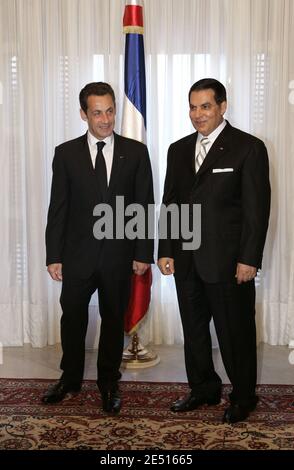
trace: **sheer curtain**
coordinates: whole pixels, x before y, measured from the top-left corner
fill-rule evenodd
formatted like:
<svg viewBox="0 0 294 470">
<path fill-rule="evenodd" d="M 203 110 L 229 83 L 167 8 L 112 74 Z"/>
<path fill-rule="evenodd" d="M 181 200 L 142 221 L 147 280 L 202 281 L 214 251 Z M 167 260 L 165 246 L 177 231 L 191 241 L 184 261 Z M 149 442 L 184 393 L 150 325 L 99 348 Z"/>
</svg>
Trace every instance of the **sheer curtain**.
<svg viewBox="0 0 294 470">
<path fill-rule="evenodd" d="M 108 80 L 115 89 L 118 105 L 116 130 L 120 131 L 123 78 L 124 39 L 122 31 L 123 0 L 0 0 L 0 104 L 1 186 L 0 231 L 1 251 L 0 312 L 0 341 L 6 345 L 21 345 L 26 342 L 39 347 L 59 342 L 60 286 L 49 279 L 45 267 L 44 233 L 51 181 L 51 165 L 55 144 L 82 134 L 85 128 L 79 117 L 78 92 L 88 81 Z M 147 135 L 154 175 L 156 203 L 160 204 L 166 165 L 166 153 L 170 143 L 192 131 L 188 116 L 187 93 L 192 83 L 205 76 L 214 76 L 226 85 L 228 93 L 228 111 L 226 116 L 232 124 L 258 136 L 266 142 L 270 158 L 273 197 L 270 225 L 265 251 L 263 269 L 257 283 L 257 318 L 259 339 L 271 344 L 287 344 L 294 339 L 294 187 L 293 183 L 294 167 L 294 58 L 292 48 L 294 41 L 294 0 L 144 0 L 147 95 Z M 144 342 L 173 344 L 182 342 L 182 334 L 173 279 L 162 278 L 155 267 L 150 310 L 142 329 Z M 97 340 L 96 322 L 97 302 L 93 298 L 89 328 L 90 344 Z"/>
</svg>

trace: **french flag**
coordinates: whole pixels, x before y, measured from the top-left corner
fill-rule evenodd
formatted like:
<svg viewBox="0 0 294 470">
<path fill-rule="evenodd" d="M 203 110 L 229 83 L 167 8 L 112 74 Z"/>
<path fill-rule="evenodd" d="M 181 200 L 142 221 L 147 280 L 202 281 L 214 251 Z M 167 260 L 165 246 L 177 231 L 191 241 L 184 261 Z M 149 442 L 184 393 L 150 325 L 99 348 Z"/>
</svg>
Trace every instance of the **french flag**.
<svg viewBox="0 0 294 470">
<path fill-rule="evenodd" d="M 145 63 L 143 33 L 143 9 L 141 0 L 127 0 L 126 2 L 123 20 L 123 31 L 126 35 L 125 48 L 125 54 L 124 87 L 125 93 L 124 97 L 121 135 L 146 143 L 146 88 Z M 152 276 L 150 268 L 143 276 L 133 275 L 132 279 L 131 292 L 129 303 L 125 317 L 125 330 L 127 334 L 133 334 L 137 329 L 139 324 L 147 312 L 149 306 L 151 289 Z"/>
<path fill-rule="evenodd" d="M 126 35 L 125 46 L 125 56 L 124 87 L 125 93 L 124 97 L 122 123 L 122 135 L 146 143 L 146 89 L 145 66 L 143 31 L 143 13 L 142 2 L 139 0 L 127 0 L 126 3 L 123 21 L 123 30 Z"/>
</svg>

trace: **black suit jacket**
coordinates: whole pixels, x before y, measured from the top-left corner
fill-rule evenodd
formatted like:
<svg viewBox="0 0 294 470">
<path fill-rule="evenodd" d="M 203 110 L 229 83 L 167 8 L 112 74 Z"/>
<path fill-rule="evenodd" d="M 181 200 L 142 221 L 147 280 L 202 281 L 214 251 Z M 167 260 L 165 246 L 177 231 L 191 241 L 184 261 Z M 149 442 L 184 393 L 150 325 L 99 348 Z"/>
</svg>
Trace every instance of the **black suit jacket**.
<svg viewBox="0 0 294 470">
<path fill-rule="evenodd" d="M 268 224 L 270 205 L 269 165 L 267 151 L 263 142 L 255 137 L 233 127 L 228 123 L 213 144 L 197 174 L 195 172 L 195 148 L 197 137 L 197 132 L 174 143 L 169 147 L 167 169 L 163 200 L 163 204 L 201 204 L 201 247 L 193 252 L 183 250 L 181 238 L 177 240 L 159 240 L 159 257 L 171 257 L 175 259 L 175 275 L 179 278 L 186 278 L 193 260 L 200 276 L 207 282 L 219 282 L 229 280 L 235 276 L 237 262 L 260 268 Z"/>
<path fill-rule="evenodd" d="M 98 263 L 107 271 L 117 278 L 124 278 L 132 272 L 132 260 L 149 263 L 153 263 L 153 240 L 129 240 L 125 236 L 121 239 L 109 239 L 97 240 L 93 234 L 93 227 L 98 218 L 93 215 L 94 206 L 101 203 L 107 203 L 113 210 L 114 222 L 116 217 L 116 196 L 124 196 L 124 206 L 134 203 L 139 203 L 146 209 L 149 204 L 153 203 L 153 188 L 151 167 L 147 148 L 143 143 L 114 134 L 114 154 L 109 187 L 106 195 L 102 194 L 92 163 L 87 140 L 87 134 L 78 138 L 64 143 L 56 147 L 53 162 L 53 174 L 50 205 L 48 213 L 48 221 L 46 231 L 46 245 L 47 253 L 46 264 L 63 263 L 63 275 L 81 279 L 89 277 L 94 271 Z"/>
</svg>

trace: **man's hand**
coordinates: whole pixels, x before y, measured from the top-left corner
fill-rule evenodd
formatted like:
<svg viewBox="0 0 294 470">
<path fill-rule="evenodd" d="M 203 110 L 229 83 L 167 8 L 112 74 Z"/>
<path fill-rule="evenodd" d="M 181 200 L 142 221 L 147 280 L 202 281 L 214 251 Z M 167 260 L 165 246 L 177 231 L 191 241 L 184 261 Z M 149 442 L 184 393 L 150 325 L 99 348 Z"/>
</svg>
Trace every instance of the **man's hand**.
<svg viewBox="0 0 294 470">
<path fill-rule="evenodd" d="M 133 263 L 133 270 L 134 274 L 141 275 L 143 275 L 147 270 L 150 266 L 150 264 L 146 263 L 139 262 L 134 260 Z"/>
<path fill-rule="evenodd" d="M 238 284 L 242 284 L 241 283 L 250 281 L 255 278 L 255 277 L 257 273 L 257 268 L 249 265 L 241 264 L 243 263 L 238 263 L 236 272 L 235 276 Z"/>
<path fill-rule="evenodd" d="M 53 280 L 58 281 L 62 281 L 62 264 L 60 263 L 55 263 L 47 266 L 47 270 Z"/>
<path fill-rule="evenodd" d="M 160 270 L 162 274 L 166 275 L 170 275 L 175 273 L 174 264 L 174 260 L 173 258 L 163 257 L 159 259 L 157 263 Z"/>
</svg>

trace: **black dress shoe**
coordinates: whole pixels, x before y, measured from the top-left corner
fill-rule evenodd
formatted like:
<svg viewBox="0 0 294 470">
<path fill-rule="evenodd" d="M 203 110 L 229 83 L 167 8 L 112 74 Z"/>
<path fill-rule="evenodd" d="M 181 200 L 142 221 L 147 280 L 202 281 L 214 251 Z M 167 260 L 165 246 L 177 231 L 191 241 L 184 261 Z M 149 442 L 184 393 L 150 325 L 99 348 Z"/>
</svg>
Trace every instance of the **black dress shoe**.
<svg viewBox="0 0 294 470">
<path fill-rule="evenodd" d="M 42 402 L 46 404 L 55 403 L 62 401 L 65 397 L 67 393 L 78 393 L 81 389 L 81 385 L 79 384 L 70 385 L 60 380 L 60 381 L 55 384 L 48 389 L 42 398 Z"/>
<path fill-rule="evenodd" d="M 115 390 L 117 391 L 104 392 L 101 394 L 102 400 L 102 407 L 105 412 L 112 413 L 119 413 L 119 412 L 121 408 L 121 403 L 122 403 L 120 395 L 119 390 Z"/>
<path fill-rule="evenodd" d="M 109 404 L 110 408 L 110 412 L 115 413 L 119 413 L 121 408 L 122 400 L 121 402 L 121 397 L 119 391 L 114 391 L 116 392 L 110 392 Z"/>
<path fill-rule="evenodd" d="M 184 412 L 193 410 L 204 404 L 213 405 L 220 403 L 221 397 L 220 393 L 216 393 L 215 395 L 211 395 L 210 397 L 198 396 L 194 395 L 191 393 L 185 397 L 181 399 L 176 400 L 171 406 L 171 411 L 178 412 Z"/>
<path fill-rule="evenodd" d="M 244 421 L 249 415 L 251 410 L 252 412 L 254 408 L 242 406 L 236 403 L 235 404 L 231 404 L 225 411 L 223 418 L 223 423 L 226 423 L 231 424 L 236 423 L 240 421 Z"/>
</svg>

